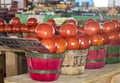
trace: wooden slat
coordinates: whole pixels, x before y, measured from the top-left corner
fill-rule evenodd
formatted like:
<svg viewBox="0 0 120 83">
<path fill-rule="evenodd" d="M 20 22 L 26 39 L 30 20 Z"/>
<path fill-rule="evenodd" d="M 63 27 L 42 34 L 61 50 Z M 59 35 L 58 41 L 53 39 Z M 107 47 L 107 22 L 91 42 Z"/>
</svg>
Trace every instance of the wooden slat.
<svg viewBox="0 0 120 83">
<path fill-rule="evenodd" d="M 109 64 L 109 65 L 107 64 L 104 68 L 98 69 L 86 69 L 84 74 L 78 75 L 60 75 L 60 76 L 57 81 L 56 81 L 48 82 L 50 83 L 111 83 L 111 80 L 113 76 L 120 73 L 120 63 L 116 64 Z M 42 83 L 44 82 L 38 81 L 32 80 L 29 76 L 28 74 L 22 74 L 24 75 L 20 75 L 11 77 L 5 78 L 4 82 L 7 83 Z M 48 83 L 47 81 L 43 83 Z"/>
<path fill-rule="evenodd" d="M 18 74 L 17 60 L 17 57 L 15 53 L 13 52 L 5 52 L 6 56 L 6 76 L 8 77 L 9 76 L 13 76 Z"/>
</svg>

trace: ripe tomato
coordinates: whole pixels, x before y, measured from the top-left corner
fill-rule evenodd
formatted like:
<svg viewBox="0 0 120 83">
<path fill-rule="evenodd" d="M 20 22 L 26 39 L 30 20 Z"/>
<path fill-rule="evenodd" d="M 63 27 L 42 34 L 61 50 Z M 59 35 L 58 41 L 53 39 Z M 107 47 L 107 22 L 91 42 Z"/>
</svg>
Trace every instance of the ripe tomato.
<svg viewBox="0 0 120 83">
<path fill-rule="evenodd" d="M 115 31 L 110 33 L 109 34 L 109 40 L 110 38 L 111 42 L 116 41 L 118 41 L 120 37 L 119 38 L 119 33 Z"/>
<path fill-rule="evenodd" d="M 28 32 L 31 33 L 35 33 L 35 30 L 37 26 L 35 25 L 30 27 L 29 26 Z"/>
<path fill-rule="evenodd" d="M 104 33 L 100 33 L 100 34 L 103 38 L 103 44 L 106 45 L 104 44 L 109 44 L 110 42 L 109 35 L 108 34 L 103 32 Z"/>
<path fill-rule="evenodd" d="M 80 48 L 79 39 L 77 37 L 73 36 L 72 37 L 68 37 L 66 38 L 68 47 L 66 48 L 69 50 L 78 50 Z"/>
<path fill-rule="evenodd" d="M 40 38 L 50 38 L 54 37 L 55 33 L 55 31 L 53 27 L 53 26 L 47 23 L 42 23 L 38 25 L 35 30 L 35 34 Z"/>
<path fill-rule="evenodd" d="M 103 44 L 103 38 L 100 34 L 96 34 L 91 36 L 90 35 L 91 45 L 95 46 L 99 46 Z"/>
<path fill-rule="evenodd" d="M 107 21 L 103 23 L 102 28 L 103 32 L 108 33 L 110 33 L 114 31 L 115 29 L 115 24 L 109 21 Z"/>
<path fill-rule="evenodd" d="M 12 27 L 14 27 L 10 24 L 6 24 L 8 25 L 5 25 L 4 30 L 6 32 L 12 32 Z"/>
<path fill-rule="evenodd" d="M 58 38 L 55 38 L 55 41 L 57 45 L 57 48 L 56 53 L 62 53 L 66 51 L 67 47 L 67 42 L 64 38 L 60 37 L 56 37 Z"/>
<path fill-rule="evenodd" d="M 86 49 L 90 47 L 91 43 L 89 36 L 83 35 L 85 36 L 79 36 L 80 49 Z"/>
<path fill-rule="evenodd" d="M 54 19 L 51 19 L 47 20 L 47 23 L 51 24 L 54 28 L 56 27 L 56 23 Z"/>
<path fill-rule="evenodd" d="M 77 27 L 72 24 L 64 24 L 64 25 L 60 27 L 60 34 L 63 38 L 64 37 L 76 36 L 78 33 Z"/>
<path fill-rule="evenodd" d="M 99 22 L 95 21 L 90 21 L 92 22 L 87 22 L 89 23 L 85 24 L 85 33 L 88 35 L 93 35 L 98 33 L 99 31 L 100 33 L 100 26 Z"/>
<path fill-rule="evenodd" d="M 111 22 L 114 23 L 116 28 L 118 27 L 118 25 L 119 21 L 116 19 L 112 19 Z"/>
<path fill-rule="evenodd" d="M 86 35 L 84 27 L 79 26 L 78 29 L 78 34 L 79 36 Z"/>
<path fill-rule="evenodd" d="M 86 23 L 96 21 L 94 19 L 90 18 L 86 20 Z"/>
<path fill-rule="evenodd" d="M 4 32 L 4 26 L 2 25 L 0 25 L 0 32 Z"/>
<path fill-rule="evenodd" d="M 6 21 L 5 20 L 0 18 L 0 27 L 2 25 L 3 27 L 6 23 Z"/>
<path fill-rule="evenodd" d="M 20 25 L 15 25 L 12 27 L 12 31 L 13 33 L 20 32 Z"/>
<path fill-rule="evenodd" d="M 21 21 L 19 17 L 13 17 L 10 22 L 12 25 L 20 25 L 21 23 Z"/>
<path fill-rule="evenodd" d="M 47 39 L 41 39 L 40 41 L 44 47 L 45 46 L 50 52 L 48 53 L 56 53 L 56 47 L 57 49 L 56 45 L 57 45 L 53 39 L 47 38 L 49 39 L 45 38 Z"/>
<path fill-rule="evenodd" d="M 77 25 L 77 21 L 73 19 L 70 19 L 65 22 L 68 24 L 70 24 L 68 23 L 75 25 Z"/>
<path fill-rule="evenodd" d="M 28 33 L 29 27 L 25 24 L 21 24 L 20 28 L 20 32 L 27 33 Z"/>
<path fill-rule="evenodd" d="M 26 23 L 28 26 L 36 26 L 38 23 L 36 18 L 28 18 L 28 19 Z"/>
</svg>

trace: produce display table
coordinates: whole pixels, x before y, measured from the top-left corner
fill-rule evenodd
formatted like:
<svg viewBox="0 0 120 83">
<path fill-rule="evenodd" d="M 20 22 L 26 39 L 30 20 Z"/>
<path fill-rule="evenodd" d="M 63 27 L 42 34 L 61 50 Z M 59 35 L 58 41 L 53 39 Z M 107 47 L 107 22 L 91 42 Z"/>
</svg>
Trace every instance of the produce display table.
<svg viewBox="0 0 120 83">
<path fill-rule="evenodd" d="M 111 80 L 113 76 L 119 74 L 120 72 L 120 63 L 116 63 L 118 64 L 108 64 L 104 66 L 106 67 L 99 69 L 86 69 L 84 74 L 78 75 L 60 75 L 59 79 L 55 81 L 50 82 L 49 83 L 107 83 L 111 83 Z M 32 80 L 29 76 L 28 74 L 21 74 L 23 75 L 14 76 L 5 78 L 4 81 L 6 83 L 43 83 L 43 82 Z M 48 83 L 48 82 L 44 82 L 45 83 Z"/>
<path fill-rule="evenodd" d="M 2 46 L 0 46 L 0 53 L 4 53 L 5 57 L 5 61 L 6 71 L 6 77 L 11 76 L 18 75 L 18 68 L 17 59 L 18 61 L 16 54 L 16 52 L 25 52 L 25 51 L 17 49 L 10 49 L 6 47 Z"/>
</svg>

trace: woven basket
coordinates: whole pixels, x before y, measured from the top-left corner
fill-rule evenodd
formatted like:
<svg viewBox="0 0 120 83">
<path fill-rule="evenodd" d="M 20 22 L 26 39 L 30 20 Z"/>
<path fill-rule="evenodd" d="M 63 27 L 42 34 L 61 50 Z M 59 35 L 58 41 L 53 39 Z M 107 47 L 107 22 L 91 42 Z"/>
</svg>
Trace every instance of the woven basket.
<svg viewBox="0 0 120 83">
<path fill-rule="evenodd" d="M 106 55 L 106 46 L 91 46 L 89 49 L 87 58 L 86 69 L 95 69 L 104 67 L 105 63 Z"/>
<path fill-rule="evenodd" d="M 107 49 L 106 62 L 108 64 L 112 64 L 120 62 L 120 42 L 112 42 L 108 45 Z"/>
<path fill-rule="evenodd" d="M 72 75 L 77 75 L 81 73 L 85 73 L 84 72 L 86 61 L 88 50 L 88 49 L 84 50 L 68 50 L 65 52 L 65 56 L 61 69 L 61 74 Z"/>
<path fill-rule="evenodd" d="M 32 79 L 40 81 L 47 81 L 45 82 L 49 81 L 52 81 L 57 80 L 60 74 L 60 71 L 62 63 L 64 58 L 64 54 L 44 54 L 30 53 L 26 53 L 26 57 L 27 61 L 28 69 L 29 74 Z"/>
</svg>

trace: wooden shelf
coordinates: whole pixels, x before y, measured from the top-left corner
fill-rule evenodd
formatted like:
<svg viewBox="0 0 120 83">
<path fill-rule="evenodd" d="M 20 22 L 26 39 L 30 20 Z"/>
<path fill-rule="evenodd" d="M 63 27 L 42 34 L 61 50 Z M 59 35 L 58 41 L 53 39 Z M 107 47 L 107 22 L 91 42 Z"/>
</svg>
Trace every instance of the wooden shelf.
<svg viewBox="0 0 120 83">
<path fill-rule="evenodd" d="M 116 64 L 107 64 L 104 68 L 98 69 L 86 69 L 84 74 L 78 75 L 60 75 L 59 79 L 56 81 L 49 82 L 50 83 L 111 83 L 111 80 L 113 76 L 119 74 L 120 72 L 120 63 Z M 4 80 L 5 83 L 44 83 L 39 81 L 35 81 L 30 78 L 28 74 L 22 74 L 24 75 L 20 75 L 6 78 Z M 48 82 L 44 82 L 45 83 L 49 83 Z"/>
</svg>

